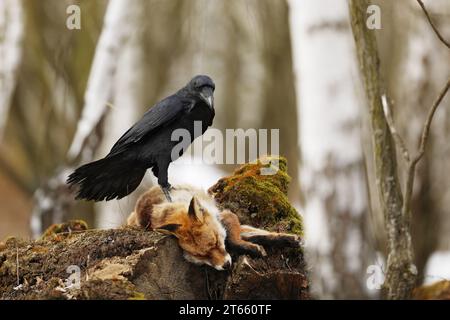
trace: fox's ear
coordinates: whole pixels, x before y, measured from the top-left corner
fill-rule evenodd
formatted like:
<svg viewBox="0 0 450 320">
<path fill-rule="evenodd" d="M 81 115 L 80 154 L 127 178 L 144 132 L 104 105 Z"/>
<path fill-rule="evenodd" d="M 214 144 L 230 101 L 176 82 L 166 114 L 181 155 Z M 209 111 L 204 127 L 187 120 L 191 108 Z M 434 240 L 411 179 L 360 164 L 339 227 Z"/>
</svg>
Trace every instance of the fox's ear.
<svg viewBox="0 0 450 320">
<path fill-rule="evenodd" d="M 176 232 L 181 225 L 182 224 L 168 224 L 160 226 L 154 229 L 157 231 L 163 233 L 172 235 L 177 236 Z"/>
<path fill-rule="evenodd" d="M 188 214 L 191 219 L 195 221 L 202 222 L 203 222 L 203 210 L 197 198 L 195 196 L 191 199 L 188 211 Z"/>
</svg>

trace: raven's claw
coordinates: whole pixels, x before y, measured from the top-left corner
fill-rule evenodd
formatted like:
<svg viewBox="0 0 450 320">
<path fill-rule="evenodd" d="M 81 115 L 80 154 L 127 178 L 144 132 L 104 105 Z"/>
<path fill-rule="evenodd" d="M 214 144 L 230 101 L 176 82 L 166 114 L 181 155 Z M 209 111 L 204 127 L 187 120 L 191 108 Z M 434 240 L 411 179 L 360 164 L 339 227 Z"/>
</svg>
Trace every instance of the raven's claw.
<svg viewBox="0 0 450 320">
<path fill-rule="evenodd" d="M 171 195 L 170 197 L 170 192 L 171 186 L 169 185 L 165 187 L 161 187 L 162 190 L 168 202 L 172 202 Z"/>
</svg>

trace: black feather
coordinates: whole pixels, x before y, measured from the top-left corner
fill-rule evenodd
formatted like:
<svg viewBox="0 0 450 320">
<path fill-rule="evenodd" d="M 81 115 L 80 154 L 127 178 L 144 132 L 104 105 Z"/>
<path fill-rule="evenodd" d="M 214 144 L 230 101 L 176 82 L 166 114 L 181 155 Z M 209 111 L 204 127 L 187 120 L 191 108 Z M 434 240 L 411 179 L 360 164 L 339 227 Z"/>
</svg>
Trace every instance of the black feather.
<svg viewBox="0 0 450 320">
<path fill-rule="evenodd" d="M 119 199 L 128 195 L 138 187 L 144 176 L 147 169 L 152 168 L 155 175 L 158 179 L 158 183 L 167 190 L 169 185 L 167 176 L 169 164 L 176 159 L 171 158 L 173 148 L 180 142 L 171 140 L 173 131 L 177 129 L 184 129 L 189 131 L 191 138 L 187 146 L 196 138 L 194 130 L 194 121 L 202 122 L 201 135 L 211 125 L 215 114 L 212 102 L 212 95 L 215 88 L 214 82 L 207 76 L 195 76 L 184 88 L 164 99 L 148 110 L 140 120 L 123 134 L 121 138 L 114 144 L 109 154 L 104 158 L 84 165 L 78 168 L 69 176 L 67 183 L 72 187 L 78 187 L 76 198 L 97 201 Z"/>
</svg>

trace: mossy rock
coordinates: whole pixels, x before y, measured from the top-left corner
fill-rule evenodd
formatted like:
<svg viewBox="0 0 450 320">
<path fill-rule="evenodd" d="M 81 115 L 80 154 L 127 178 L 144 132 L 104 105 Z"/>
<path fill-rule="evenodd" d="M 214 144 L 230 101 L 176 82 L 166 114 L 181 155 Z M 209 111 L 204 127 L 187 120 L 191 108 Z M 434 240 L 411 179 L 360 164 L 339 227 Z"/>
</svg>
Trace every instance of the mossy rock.
<svg viewBox="0 0 450 320">
<path fill-rule="evenodd" d="M 254 162 L 246 164 L 237 169 L 232 175 L 221 179 L 213 186 L 209 189 L 209 193 L 213 195 L 218 204 L 224 208 L 229 209 L 237 214 L 243 224 L 247 224 L 273 231 L 282 232 L 290 232 L 303 236 L 303 225 L 302 218 L 295 208 L 290 203 L 287 196 L 289 183 L 291 179 L 287 173 L 287 160 L 283 157 L 268 156 L 260 159 Z M 267 172 L 271 174 L 263 174 Z"/>
</svg>

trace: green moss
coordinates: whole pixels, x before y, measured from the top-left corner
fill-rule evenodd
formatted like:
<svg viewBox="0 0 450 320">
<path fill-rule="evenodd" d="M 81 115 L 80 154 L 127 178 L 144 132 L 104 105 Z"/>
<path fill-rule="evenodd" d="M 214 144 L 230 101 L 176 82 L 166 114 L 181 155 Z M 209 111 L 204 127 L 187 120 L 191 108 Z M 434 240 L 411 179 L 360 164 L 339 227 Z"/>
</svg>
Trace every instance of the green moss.
<svg viewBox="0 0 450 320">
<path fill-rule="evenodd" d="M 234 172 L 232 176 L 226 177 L 219 180 L 209 191 L 220 205 L 237 213 L 241 219 L 242 222 L 280 232 L 291 232 L 303 236 L 303 227 L 302 218 L 295 209 L 289 202 L 287 195 L 290 178 L 287 172 L 287 160 L 282 157 L 273 157 L 269 156 L 259 160 L 255 163 L 245 164 Z M 274 174 L 266 175 L 261 174 L 263 168 L 271 169 Z"/>
<path fill-rule="evenodd" d="M 144 294 L 140 292 L 134 292 L 132 296 L 127 299 L 130 300 L 146 300 L 146 298 Z"/>
</svg>

